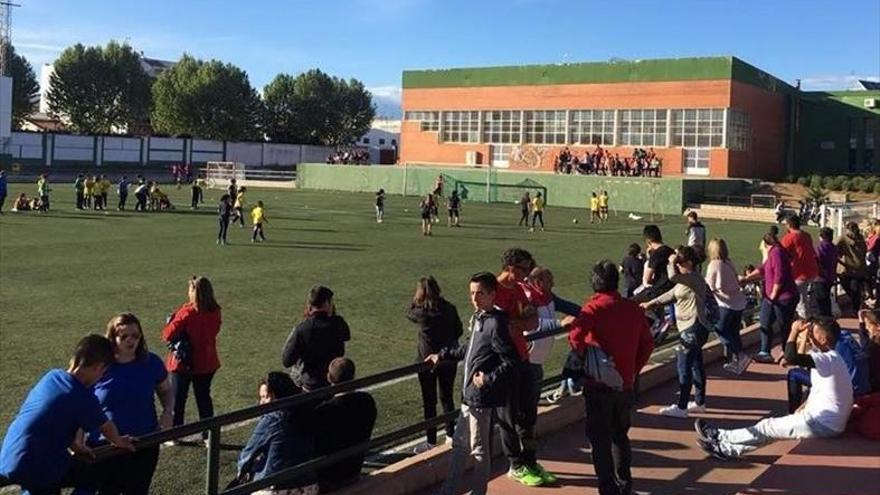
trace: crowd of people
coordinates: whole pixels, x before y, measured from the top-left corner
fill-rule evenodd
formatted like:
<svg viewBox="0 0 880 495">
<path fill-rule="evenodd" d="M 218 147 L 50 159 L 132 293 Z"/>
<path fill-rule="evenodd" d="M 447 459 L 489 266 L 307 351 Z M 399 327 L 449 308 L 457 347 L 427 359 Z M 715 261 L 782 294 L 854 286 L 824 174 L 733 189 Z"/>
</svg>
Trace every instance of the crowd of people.
<svg viewBox="0 0 880 495">
<path fill-rule="evenodd" d="M 326 160 L 326 164 L 343 164 L 364 165 L 368 165 L 371 163 L 371 159 L 369 150 L 361 148 L 355 148 L 351 149 L 340 149 L 329 155 Z"/>
<path fill-rule="evenodd" d="M 619 153 L 612 154 L 607 150 L 597 145 L 591 153 L 587 148 L 580 155 L 566 147 L 556 156 L 554 163 L 554 171 L 559 174 L 597 175 L 660 177 L 662 173 L 662 160 L 651 147 L 647 150 L 640 148 L 635 148 L 631 156 L 621 158 Z"/>
<path fill-rule="evenodd" d="M 469 455 L 476 463 L 473 493 L 485 494 L 491 473 L 489 449 L 498 424 L 502 449 L 509 464 L 507 476 L 526 486 L 554 485 L 558 479 L 542 465 L 534 432 L 545 365 L 559 331 L 568 334 L 569 352 L 554 401 L 578 391 L 583 395 L 587 436 L 601 495 L 633 493 L 632 454 L 628 433 L 637 392 L 637 377 L 655 347 L 654 322 L 670 315 L 679 333 L 676 360 L 678 395 L 659 414 L 677 419 L 708 411 L 711 401 L 702 348 L 713 331 L 724 347 L 724 371 L 739 377 L 753 361 L 787 365 L 788 413 L 741 429 L 724 431 L 698 418 L 694 425 L 700 447 L 719 459 L 733 459 L 776 439 L 837 436 L 853 415 L 860 431 L 876 435 L 880 404 L 880 319 L 877 303 L 880 259 L 880 220 L 873 222 L 867 239 L 857 224 L 848 224 L 846 234 L 835 240 L 831 229 L 822 229 L 816 245 L 796 214 L 784 218 L 784 236 L 774 224 L 760 240 L 761 262 L 741 273 L 734 265 L 724 238 L 711 238 L 696 212 L 689 212 L 682 246 L 668 246 L 658 225 L 645 225 L 641 242 L 630 245 L 620 266 L 606 259 L 592 265 L 587 277 L 593 293 L 582 306 L 555 295 L 553 273 L 524 249 L 510 248 L 502 254 L 498 273 L 483 271 L 466 279 L 472 311 L 464 325 L 458 309 L 443 296 L 438 281 L 429 275 L 419 279 L 405 317 L 416 327 L 416 360 L 432 366 L 418 376 L 425 420 L 436 417 L 438 399 L 444 412 L 454 411 L 454 381 L 462 380 L 460 415 L 456 421 L 441 425 L 454 452 L 440 494 L 457 493 Z M 183 424 L 190 386 L 201 420 L 215 415 L 210 386 L 221 365 L 216 343 L 221 330 L 221 309 L 209 279 L 195 276 L 187 285 L 187 301 L 171 314 L 160 335 L 169 348 L 164 361 L 148 349 L 137 316 L 125 312 L 110 319 L 104 336 L 90 335 L 79 341 L 68 368 L 49 371 L 34 385 L 8 430 L 0 450 L 0 482 L 16 483 L 31 493 L 57 493 L 60 486 L 77 486 L 77 493 L 148 493 L 159 455 L 159 447 L 136 448 L 138 436 Z M 378 409 L 369 393 L 358 390 L 262 415 L 239 457 L 232 486 L 265 478 L 281 470 L 370 440 Z M 309 291 L 302 317 L 285 342 L 279 364 L 289 371 L 270 372 L 255 382 L 258 402 L 267 403 L 353 380 L 356 365 L 344 355 L 353 331 L 335 308 L 333 290 L 317 285 Z M 266 493 L 308 495 L 329 491 L 358 479 L 364 460 L 363 452 L 275 485 Z M 225 244 L 229 223 L 243 223 L 246 188 L 231 182 L 218 207 L 220 230 L 217 244 Z M 746 352 L 740 337 L 744 312 L 751 302 L 759 306 L 760 349 L 753 357 Z M 520 225 L 542 223 L 543 200 L 540 194 L 525 200 Z M 95 464 L 81 461 L 96 447 L 108 443 L 128 452 Z M 841 307 L 847 307 L 863 324 L 856 334 L 842 330 L 835 319 Z M 597 221 L 607 218 L 607 193 L 589 199 Z M 423 233 L 436 221 L 436 204 L 422 204 Z M 252 241 L 262 237 L 263 204 L 256 202 Z M 429 428 L 417 453 L 439 444 L 436 428 Z M 384 190 L 376 194 L 377 222 L 384 217 Z M 430 196 L 442 197 L 442 176 Z M 841 284 L 848 303 L 833 295 Z"/>
</svg>

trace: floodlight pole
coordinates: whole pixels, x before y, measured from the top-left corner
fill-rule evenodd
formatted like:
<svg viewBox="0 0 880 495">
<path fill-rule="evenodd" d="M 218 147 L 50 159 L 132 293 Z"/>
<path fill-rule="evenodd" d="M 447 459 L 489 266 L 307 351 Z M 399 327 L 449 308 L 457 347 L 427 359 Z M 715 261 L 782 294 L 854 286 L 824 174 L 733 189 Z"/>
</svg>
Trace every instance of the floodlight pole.
<svg viewBox="0 0 880 495">
<path fill-rule="evenodd" d="M 21 5 L 9 2 L 10 1 L 0 0 L 0 76 L 11 76 L 11 61 L 8 59 L 11 52 L 11 12 L 13 7 L 20 7 Z"/>
</svg>

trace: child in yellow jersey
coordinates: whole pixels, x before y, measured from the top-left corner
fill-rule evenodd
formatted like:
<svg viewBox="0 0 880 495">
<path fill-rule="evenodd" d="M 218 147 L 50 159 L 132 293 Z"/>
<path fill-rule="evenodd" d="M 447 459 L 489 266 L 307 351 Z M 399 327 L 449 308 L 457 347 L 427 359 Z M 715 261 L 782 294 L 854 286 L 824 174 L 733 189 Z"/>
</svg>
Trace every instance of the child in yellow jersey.
<svg viewBox="0 0 880 495">
<path fill-rule="evenodd" d="M 537 192 L 535 197 L 532 201 L 532 210 L 533 212 L 532 223 L 530 231 L 534 231 L 537 221 L 540 221 L 541 227 L 541 231 L 544 231 L 543 213 L 544 207 L 544 199 L 541 193 Z"/>
<path fill-rule="evenodd" d="M 104 210 L 107 206 L 109 191 L 112 185 L 106 175 L 102 175 L 100 179 L 96 182 L 96 187 L 101 203 L 101 209 Z"/>
<path fill-rule="evenodd" d="M 83 189 L 84 197 L 84 204 L 86 208 L 92 208 L 96 182 L 94 176 L 87 175 L 84 180 L 84 191 Z"/>
<path fill-rule="evenodd" d="M 590 205 L 590 224 L 600 221 L 600 212 L 599 199 L 596 193 L 594 191 L 589 201 Z"/>
<path fill-rule="evenodd" d="M 606 189 L 599 196 L 598 200 L 599 198 L 600 217 L 602 221 L 607 221 L 608 215 L 608 194 Z"/>
<path fill-rule="evenodd" d="M 232 223 L 238 221 L 240 225 L 240 229 L 244 227 L 243 205 L 245 204 L 245 199 L 246 187 L 241 186 L 238 190 L 233 206 L 233 212 Z"/>
<path fill-rule="evenodd" d="M 264 205 L 262 201 L 257 201 L 256 205 L 252 210 L 253 232 L 251 241 L 252 243 L 257 242 L 257 236 L 259 235 L 260 239 L 259 243 L 266 240 L 264 233 L 263 224 L 268 222 L 264 210 Z"/>
</svg>

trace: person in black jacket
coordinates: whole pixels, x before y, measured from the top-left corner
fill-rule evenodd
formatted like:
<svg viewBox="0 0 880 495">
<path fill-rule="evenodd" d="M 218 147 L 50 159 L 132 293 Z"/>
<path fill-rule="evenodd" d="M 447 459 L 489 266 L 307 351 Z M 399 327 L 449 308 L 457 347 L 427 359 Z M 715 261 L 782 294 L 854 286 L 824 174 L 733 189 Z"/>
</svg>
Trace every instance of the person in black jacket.
<svg viewBox="0 0 880 495">
<path fill-rule="evenodd" d="M 321 286 L 313 286 L 310 290 L 304 313 L 304 321 L 297 325 L 288 338 L 283 350 L 282 357 L 283 366 L 291 368 L 291 375 L 295 383 L 306 391 L 311 391 L 328 385 L 327 374 L 329 365 L 335 358 L 345 356 L 345 342 L 351 339 L 349 327 L 344 319 L 336 314 L 332 299 L 334 294 L 329 288 Z"/>
<path fill-rule="evenodd" d="M 462 324 L 456 307 L 443 298 L 438 284 L 433 276 L 421 277 L 416 286 L 415 294 L 406 315 L 409 320 L 418 326 L 418 362 L 422 361 L 431 354 L 439 353 L 442 349 L 456 346 L 463 332 Z M 426 420 L 436 417 L 436 410 L 438 386 L 441 405 L 444 413 L 452 412 L 455 408 L 453 397 L 454 382 L 457 369 L 454 363 L 442 363 L 435 370 L 422 372 L 418 376 L 421 390 L 424 414 Z M 426 431 L 426 443 L 416 447 L 416 454 L 437 445 L 437 429 L 432 427 Z M 454 429 L 454 421 L 446 425 L 447 442 L 452 440 Z"/>
<path fill-rule="evenodd" d="M 496 276 L 487 272 L 481 272 L 471 277 L 469 287 L 470 299 L 476 311 L 470 319 L 471 336 L 467 345 L 444 348 L 441 352 L 427 356 L 424 360 L 435 366 L 442 361 L 464 361 L 464 374 L 461 413 L 456 426 L 453 441 L 453 457 L 449 474 L 440 490 L 441 495 L 455 494 L 464 469 L 467 454 L 472 455 L 476 461 L 475 474 L 475 484 L 471 494 L 482 495 L 486 493 L 491 472 L 490 463 L 491 455 L 489 451 L 492 441 L 491 421 L 493 409 L 505 405 L 510 381 L 519 358 L 509 332 L 507 315 L 494 306 L 497 284 Z"/>
<path fill-rule="evenodd" d="M 227 239 L 228 227 L 230 222 L 232 207 L 230 196 L 225 193 L 220 199 L 218 206 L 218 218 L 219 228 L 217 240 L 217 245 L 227 245 Z"/>
</svg>

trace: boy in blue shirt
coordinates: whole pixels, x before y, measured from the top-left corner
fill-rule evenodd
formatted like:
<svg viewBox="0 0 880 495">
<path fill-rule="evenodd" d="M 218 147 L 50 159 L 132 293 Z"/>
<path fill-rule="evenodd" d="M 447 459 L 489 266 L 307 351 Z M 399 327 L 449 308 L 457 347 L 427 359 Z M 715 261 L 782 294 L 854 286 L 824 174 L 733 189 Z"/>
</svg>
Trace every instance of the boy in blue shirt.
<svg viewBox="0 0 880 495">
<path fill-rule="evenodd" d="M 98 335 L 89 335 L 79 341 L 68 370 L 54 369 L 45 374 L 29 393 L 17 415 L 10 426 L 0 448 L 0 480 L 20 485 L 24 494 L 40 495 L 59 494 L 62 487 L 89 484 L 93 482 L 87 464 L 72 457 L 68 449 L 76 453 L 91 455 L 91 450 L 75 440 L 78 431 L 100 430 L 114 446 L 134 451 L 130 438 L 121 436 L 113 422 L 108 420 L 95 396 L 90 389 L 101 377 L 114 359 L 113 348 L 110 340 Z"/>
</svg>

